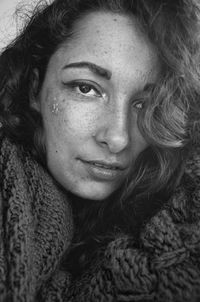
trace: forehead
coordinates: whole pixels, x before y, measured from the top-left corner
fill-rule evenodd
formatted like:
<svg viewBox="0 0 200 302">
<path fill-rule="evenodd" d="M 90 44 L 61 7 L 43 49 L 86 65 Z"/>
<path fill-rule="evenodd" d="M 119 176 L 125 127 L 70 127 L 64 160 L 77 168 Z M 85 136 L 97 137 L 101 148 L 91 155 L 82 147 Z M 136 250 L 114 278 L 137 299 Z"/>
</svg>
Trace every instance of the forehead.
<svg viewBox="0 0 200 302">
<path fill-rule="evenodd" d="M 73 30 L 72 38 L 62 45 L 55 55 L 56 60 L 58 64 L 69 63 L 76 61 L 89 61 L 111 70 L 112 74 L 122 73 L 132 76 L 133 70 L 137 70 L 143 77 L 150 75 L 154 77 L 157 71 L 159 62 L 157 52 L 155 47 L 148 38 L 141 28 L 136 17 L 107 12 L 92 12 L 85 16 L 75 23 Z"/>
</svg>

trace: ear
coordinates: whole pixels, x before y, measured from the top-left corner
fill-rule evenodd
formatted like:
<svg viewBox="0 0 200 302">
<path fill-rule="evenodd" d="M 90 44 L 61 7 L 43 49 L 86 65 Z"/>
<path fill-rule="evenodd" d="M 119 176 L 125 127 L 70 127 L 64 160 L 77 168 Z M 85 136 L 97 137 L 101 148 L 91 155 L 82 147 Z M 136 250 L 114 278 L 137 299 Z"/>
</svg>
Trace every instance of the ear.
<svg viewBox="0 0 200 302">
<path fill-rule="evenodd" d="M 31 79 L 29 95 L 30 107 L 34 109 L 39 112 L 40 112 L 40 108 L 39 91 L 39 73 L 37 69 L 34 69 L 32 74 Z"/>
</svg>

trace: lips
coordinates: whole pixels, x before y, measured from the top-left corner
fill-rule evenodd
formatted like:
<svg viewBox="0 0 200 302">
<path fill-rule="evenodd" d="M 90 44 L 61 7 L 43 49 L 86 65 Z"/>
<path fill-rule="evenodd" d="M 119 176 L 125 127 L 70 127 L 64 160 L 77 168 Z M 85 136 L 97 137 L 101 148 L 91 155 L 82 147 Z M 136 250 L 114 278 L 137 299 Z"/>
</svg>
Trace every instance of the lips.
<svg viewBox="0 0 200 302">
<path fill-rule="evenodd" d="M 96 161 L 91 161 L 81 160 L 82 163 L 88 174 L 91 178 L 96 180 L 99 181 L 119 181 L 124 178 L 126 174 L 125 170 L 126 170 L 125 166 L 118 162 L 114 162 Z"/>
<path fill-rule="evenodd" d="M 125 166 L 120 163 L 116 162 L 114 163 L 110 163 L 102 161 L 84 161 L 87 162 L 89 164 L 91 164 L 97 167 L 106 169 L 111 170 L 124 170 L 125 168 Z"/>
</svg>

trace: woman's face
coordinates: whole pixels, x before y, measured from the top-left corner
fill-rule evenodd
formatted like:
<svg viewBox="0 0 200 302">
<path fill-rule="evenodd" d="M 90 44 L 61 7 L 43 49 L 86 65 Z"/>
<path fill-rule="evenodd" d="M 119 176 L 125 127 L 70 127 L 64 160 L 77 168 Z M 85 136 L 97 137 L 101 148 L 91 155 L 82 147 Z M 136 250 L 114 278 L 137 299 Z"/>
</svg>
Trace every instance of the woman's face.
<svg viewBox="0 0 200 302">
<path fill-rule="evenodd" d="M 52 175 L 64 188 L 81 197 L 96 200 L 103 200 L 120 187 L 126 178 L 138 155 L 147 147 L 147 143 L 138 129 L 137 118 L 139 113 L 142 109 L 144 96 L 149 86 L 155 84 L 159 71 L 159 64 L 156 50 L 139 27 L 136 20 L 127 16 L 103 12 L 89 14 L 74 25 L 74 36 L 57 50 L 50 59 L 43 84 L 37 101 L 34 105 L 37 110 L 41 112 L 43 118 L 48 167 Z"/>
</svg>

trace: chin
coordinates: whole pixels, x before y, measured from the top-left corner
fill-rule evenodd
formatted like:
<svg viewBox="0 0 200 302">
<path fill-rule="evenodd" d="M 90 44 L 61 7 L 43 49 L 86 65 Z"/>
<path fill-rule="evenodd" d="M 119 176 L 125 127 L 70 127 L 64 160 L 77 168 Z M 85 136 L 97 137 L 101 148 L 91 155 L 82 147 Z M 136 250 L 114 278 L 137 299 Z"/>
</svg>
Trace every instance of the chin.
<svg viewBox="0 0 200 302">
<path fill-rule="evenodd" d="M 108 194 L 104 193 L 98 193 L 100 192 L 96 193 L 94 192 L 92 195 L 91 192 L 71 192 L 74 194 L 84 199 L 90 200 L 94 200 L 98 201 L 107 199 L 108 197 L 109 199 L 109 195 L 110 197 L 112 193 Z"/>
<path fill-rule="evenodd" d="M 108 199 L 113 195 L 113 193 L 117 192 L 119 188 L 119 184 L 115 184 L 107 182 L 103 183 L 99 182 L 93 182 L 95 181 L 89 182 L 86 181 L 82 182 L 68 182 L 60 181 L 60 183 L 64 190 L 65 190 L 80 198 L 88 200 L 93 200 L 98 201 Z"/>
<path fill-rule="evenodd" d="M 101 188 L 95 189 L 94 186 L 91 185 L 90 188 L 80 188 L 75 190 L 71 190 L 71 194 L 72 193 L 75 195 L 84 199 L 100 201 L 100 200 L 104 200 L 108 198 L 112 195 L 115 190 L 108 190 L 104 189 L 104 190 Z"/>
</svg>

